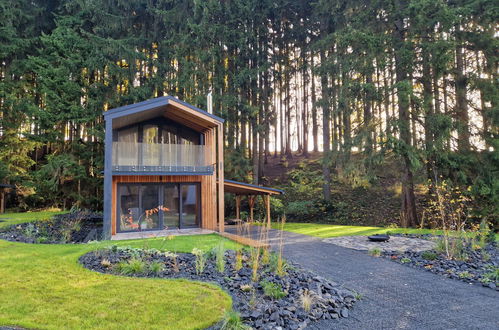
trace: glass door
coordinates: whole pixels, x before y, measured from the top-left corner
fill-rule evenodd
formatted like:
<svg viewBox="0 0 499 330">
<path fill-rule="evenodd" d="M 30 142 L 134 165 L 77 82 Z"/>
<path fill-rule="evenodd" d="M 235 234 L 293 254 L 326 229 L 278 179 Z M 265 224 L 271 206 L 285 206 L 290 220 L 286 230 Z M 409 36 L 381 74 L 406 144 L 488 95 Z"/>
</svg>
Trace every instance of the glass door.
<svg viewBox="0 0 499 330">
<path fill-rule="evenodd" d="M 178 184 L 167 184 L 162 186 L 163 194 L 163 219 L 164 225 L 169 229 L 179 228 L 180 224 L 179 215 L 180 215 L 179 210 L 180 203 L 178 189 Z"/>
<path fill-rule="evenodd" d="M 141 214 L 140 209 L 140 186 L 136 185 L 118 185 L 118 220 L 117 218 L 118 225 L 117 232 L 130 231 L 135 231 L 139 230 L 139 219 Z"/>
<path fill-rule="evenodd" d="M 181 210 L 182 210 L 180 219 L 182 228 L 189 227 L 195 227 L 199 226 L 200 210 L 199 185 L 195 183 L 193 184 L 180 184 L 181 200 Z"/>
<path fill-rule="evenodd" d="M 201 224 L 200 185 L 197 183 L 170 183 L 162 184 L 132 183 L 124 183 L 118 184 L 117 209 L 117 232 L 139 231 L 196 227 Z"/>
<path fill-rule="evenodd" d="M 140 230 L 147 230 L 160 229 L 160 214 L 159 191 L 159 185 L 141 185 L 141 207 Z"/>
</svg>

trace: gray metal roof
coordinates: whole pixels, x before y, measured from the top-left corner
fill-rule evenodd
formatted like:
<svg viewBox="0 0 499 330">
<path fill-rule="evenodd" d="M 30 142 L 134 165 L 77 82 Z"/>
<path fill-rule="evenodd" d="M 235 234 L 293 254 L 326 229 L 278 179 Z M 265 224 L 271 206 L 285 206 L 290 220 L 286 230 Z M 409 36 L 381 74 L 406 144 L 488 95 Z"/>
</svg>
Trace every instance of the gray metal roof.
<svg viewBox="0 0 499 330">
<path fill-rule="evenodd" d="M 225 179 L 224 182 L 236 184 L 243 186 L 249 187 L 250 188 L 254 188 L 266 190 L 276 192 L 280 194 L 284 194 L 284 191 L 280 189 L 266 187 L 253 184 L 245 183 L 232 180 Z"/>
<path fill-rule="evenodd" d="M 217 116 L 209 113 L 186 102 L 180 100 L 172 96 L 163 96 L 161 97 L 155 98 L 140 102 L 132 104 L 111 109 L 103 112 L 104 118 L 111 116 L 112 118 L 116 118 L 127 115 L 133 112 L 150 110 L 161 106 L 169 104 L 170 100 L 177 102 L 201 114 L 205 115 L 222 123 L 226 120 Z"/>
</svg>

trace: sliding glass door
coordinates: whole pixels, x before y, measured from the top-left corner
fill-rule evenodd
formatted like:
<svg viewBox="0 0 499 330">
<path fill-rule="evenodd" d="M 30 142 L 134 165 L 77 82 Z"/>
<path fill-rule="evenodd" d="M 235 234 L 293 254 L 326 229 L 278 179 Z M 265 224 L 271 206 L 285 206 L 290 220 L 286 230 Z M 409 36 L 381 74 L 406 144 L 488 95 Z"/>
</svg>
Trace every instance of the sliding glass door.
<svg viewBox="0 0 499 330">
<path fill-rule="evenodd" d="M 180 219 L 183 227 L 195 227 L 199 225 L 199 199 L 198 184 L 180 184 L 181 199 L 181 203 L 182 211 Z"/>
<path fill-rule="evenodd" d="M 178 186 L 177 184 L 167 184 L 162 187 L 163 191 L 163 204 L 164 208 L 163 217 L 164 225 L 168 228 L 180 228 L 180 221 L 179 214 L 180 206 Z"/>
<path fill-rule="evenodd" d="M 198 183 L 150 183 L 118 183 L 117 210 L 117 232 L 123 232 L 168 229 L 199 227 L 201 222 L 200 187 Z"/>
</svg>

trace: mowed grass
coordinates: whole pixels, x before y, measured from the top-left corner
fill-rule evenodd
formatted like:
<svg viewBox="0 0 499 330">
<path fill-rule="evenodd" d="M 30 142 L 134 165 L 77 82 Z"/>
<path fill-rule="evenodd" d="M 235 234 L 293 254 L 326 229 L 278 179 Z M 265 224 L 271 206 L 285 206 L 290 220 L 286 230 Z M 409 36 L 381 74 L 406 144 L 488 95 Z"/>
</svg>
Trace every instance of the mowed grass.
<svg viewBox="0 0 499 330">
<path fill-rule="evenodd" d="M 4 213 L 0 214 L 0 228 L 12 225 L 21 223 L 25 223 L 35 221 L 47 220 L 55 215 L 65 213 L 68 211 L 59 211 L 47 210 L 45 211 L 28 212 L 12 213 Z"/>
<path fill-rule="evenodd" d="M 177 236 L 170 240 L 159 238 L 113 242 L 107 241 L 91 244 L 79 244 L 53 245 L 16 243 L 0 240 L 0 326 L 16 326 L 41 329 L 199 329 L 209 327 L 221 319 L 225 311 L 231 310 L 231 297 L 217 286 L 206 283 L 180 280 L 134 278 L 101 274 L 83 268 L 78 262 L 78 258 L 86 252 L 115 244 L 117 245 L 153 248 L 181 252 L 189 252 L 195 247 L 207 250 L 213 247 L 223 240 L 226 248 L 237 248 L 238 245 L 215 234 L 209 235 Z"/>
<path fill-rule="evenodd" d="M 440 235 L 444 232 L 440 230 L 409 228 L 397 228 L 381 227 L 359 226 L 334 225 L 328 224 L 302 223 L 284 223 L 284 230 L 291 232 L 312 236 L 323 238 L 346 236 L 366 235 L 385 234 L 388 232 L 393 234 L 397 233 L 402 234 L 433 234 Z M 272 228 L 280 230 L 281 226 L 279 223 L 272 223 Z M 499 234 L 496 234 L 496 240 L 499 240 Z"/>
</svg>

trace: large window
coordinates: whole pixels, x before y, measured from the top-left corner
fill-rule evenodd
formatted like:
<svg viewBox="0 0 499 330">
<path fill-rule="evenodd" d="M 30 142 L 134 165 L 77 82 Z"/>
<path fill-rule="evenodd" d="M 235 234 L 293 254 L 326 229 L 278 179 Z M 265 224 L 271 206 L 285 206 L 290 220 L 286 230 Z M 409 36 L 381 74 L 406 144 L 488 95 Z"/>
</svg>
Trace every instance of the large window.
<svg viewBox="0 0 499 330">
<path fill-rule="evenodd" d="M 118 185 L 118 204 L 117 211 L 118 225 L 117 232 L 137 231 L 194 227 L 198 227 L 201 221 L 200 216 L 200 187 L 198 183 L 172 183 L 156 184 L 124 183 Z"/>
<path fill-rule="evenodd" d="M 193 130 L 162 118 L 151 120 L 116 130 L 113 134 L 113 171 L 176 172 L 192 172 L 213 173 L 213 167 L 206 157 L 207 151 L 202 143 L 202 134 Z"/>
<path fill-rule="evenodd" d="M 200 133 L 197 132 L 189 128 L 173 122 L 170 122 L 163 118 L 159 118 L 123 128 L 117 130 L 113 140 L 116 142 L 139 143 L 156 144 L 190 144 L 197 145 L 201 144 Z"/>
</svg>

